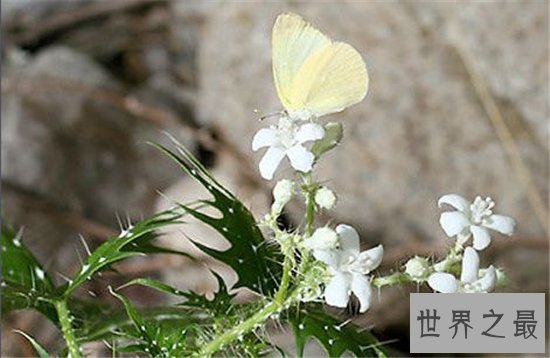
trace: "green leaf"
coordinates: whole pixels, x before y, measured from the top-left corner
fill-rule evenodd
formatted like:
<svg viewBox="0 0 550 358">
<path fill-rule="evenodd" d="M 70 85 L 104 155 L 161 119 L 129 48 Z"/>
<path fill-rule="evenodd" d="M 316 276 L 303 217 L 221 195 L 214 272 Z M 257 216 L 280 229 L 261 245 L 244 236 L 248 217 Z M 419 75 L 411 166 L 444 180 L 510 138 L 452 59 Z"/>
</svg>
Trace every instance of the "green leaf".
<svg viewBox="0 0 550 358">
<path fill-rule="evenodd" d="M 50 357 L 50 355 L 34 338 L 22 331 L 18 330 L 13 331 L 19 334 L 20 334 L 26 338 L 31 344 L 34 348 L 38 354 L 40 358 L 46 358 Z"/>
<path fill-rule="evenodd" d="M 134 326 L 138 333 L 138 337 L 148 345 L 143 350 L 149 353 L 153 356 L 157 356 L 161 355 L 161 347 L 158 346 L 156 341 L 152 338 L 149 332 L 148 328 L 138 312 L 129 301 L 123 296 L 118 294 L 111 290 L 111 294 L 113 295 L 123 303 L 125 309 L 128 316 L 131 320 L 133 322 Z"/>
<path fill-rule="evenodd" d="M 328 314 L 324 310 L 321 305 L 308 305 L 300 308 L 297 312 L 289 311 L 289 320 L 292 326 L 295 338 L 297 353 L 298 357 L 303 357 L 304 348 L 307 341 L 310 337 L 314 338 L 323 346 L 329 357 L 340 357 L 344 352 L 349 351 L 358 357 L 377 357 L 384 356 L 383 351 L 379 348 L 380 344 L 376 338 L 369 332 L 349 322 L 342 322 Z"/>
<path fill-rule="evenodd" d="M 167 210 L 135 224 L 122 232 L 118 236 L 111 239 L 99 246 L 85 261 L 79 272 L 76 275 L 69 283 L 65 289 L 64 296 L 68 297 L 74 290 L 98 271 L 108 268 L 113 264 L 126 258 L 149 253 L 176 253 L 188 256 L 187 254 L 158 247 L 151 244 L 151 240 L 155 239 L 154 231 L 163 227 L 181 222 L 182 213 L 172 210 Z"/>
<path fill-rule="evenodd" d="M 214 315 L 221 315 L 225 316 L 229 314 L 233 307 L 232 300 L 235 296 L 234 294 L 229 294 L 224 281 L 219 275 L 213 272 L 218 282 L 219 287 L 212 300 L 208 300 L 204 295 L 200 295 L 194 292 L 185 292 L 157 280 L 146 278 L 138 278 L 131 281 L 120 288 L 132 285 L 140 285 L 152 288 L 159 291 L 170 294 L 180 296 L 186 299 L 186 301 L 179 304 L 179 306 L 194 307 L 204 310 L 208 310 Z"/>
<path fill-rule="evenodd" d="M 223 251 L 207 247 L 194 240 L 195 245 L 203 251 L 218 260 L 231 266 L 239 276 L 234 288 L 245 287 L 261 294 L 268 295 L 274 293 L 278 286 L 278 278 L 280 274 L 280 260 L 274 246 L 268 246 L 261 233 L 252 214 L 248 210 L 239 200 L 212 177 L 193 155 L 179 144 L 175 143 L 178 153 L 172 151 L 161 145 L 153 144 L 176 162 L 189 175 L 202 185 L 211 195 L 212 199 L 199 201 L 204 205 L 215 209 L 219 212 L 219 217 L 210 216 L 199 210 L 186 205 L 180 205 L 185 211 L 200 221 L 210 226 L 222 235 L 232 246 L 228 249 Z"/>
<path fill-rule="evenodd" d="M 337 146 L 341 141 L 343 137 L 343 127 L 341 123 L 327 123 L 324 127 L 325 131 L 325 135 L 322 139 L 315 141 L 312 147 L 311 151 L 315 156 L 315 158 L 319 158 L 321 155 Z"/>
<path fill-rule="evenodd" d="M 208 300 L 205 296 L 190 292 L 184 292 L 173 287 L 156 280 L 144 278 L 139 278 L 131 281 L 121 287 L 136 284 L 149 287 L 162 292 L 182 297 L 188 300 L 177 305 L 197 314 L 202 313 L 208 319 L 201 321 L 202 325 L 195 325 L 186 331 L 187 339 L 187 352 L 198 352 L 206 340 L 210 339 L 214 335 L 223 333 L 241 321 L 243 317 L 248 317 L 254 314 L 263 306 L 261 301 L 256 301 L 237 304 L 232 303 L 233 295 L 229 294 L 222 278 L 214 272 L 219 284 L 219 288 L 212 300 Z M 276 348 L 269 342 L 261 338 L 252 332 L 248 332 L 237 340 L 231 342 L 224 346 L 224 351 L 217 352 L 217 356 L 226 356 L 230 357 L 241 356 L 254 357 L 263 356 L 268 352 Z M 163 327 L 164 334 L 168 336 L 171 331 Z"/>
<path fill-rule="evenodd" d="M 179 315 L 180 320 L 175 324 L 171 324 L 166 320 L 146 320 L 141 314 L 130 302 L 127 298 L 111 290 L 111 293 L 122 302 L 128 316 L 133 324 L 134 331 L 128 333 L 127 338 L 134 338 L 136 342 L 124 347 L 119 348 L 118 350 L 134 352 L 145 352 L 154 357 L 168 357 L 189 356 L 188 346 L 186 346 L 187 332 L 197 326 L 199 322 L 196 320 L 187 319 L 184 323 L 181 319 L 189 316 L 187 311 L 180 310 Z M 207 326 L 211 325 L 212 323 L 207 316 L 203 315 L 203 322 L 199 323 L 204 324 L 205 317 L 208 321 Z"/>
<path fill-rule="evenodd" d="M 36 309 L 45 315 L 53 321 L 57 323 L 57 315 L 54 310 L 49 301 L 54 295 L 54 286 L 50 277 L 26 247 L 22 244 L 22 230 L 17 233 L 5 226 L 2 226 L 2 272 L 3 286 L 1 291 L 2 299 L 2 314 L 17 309 L 23 309 L 32 308 Z"/>
<path fill-rule="evenodd" d="M 75 331 L 78 342 L 85 342 L 102 340 L 123 339 L 129 335 L 135 333 L 134 324 L 130 317 L 127 315 L 126 310 L 119 307 L 109 306 L 95 302 L 78 301 L 70 300 L 71 311 L 74 317 Z M 201 324 L 210 319 L 204 313 L 178 307 L 145 307 L 137 309 L 138 314 L 147 325 L 154 323 L 161 323 L 179 328 L 197 324 Z"/>
</svg>

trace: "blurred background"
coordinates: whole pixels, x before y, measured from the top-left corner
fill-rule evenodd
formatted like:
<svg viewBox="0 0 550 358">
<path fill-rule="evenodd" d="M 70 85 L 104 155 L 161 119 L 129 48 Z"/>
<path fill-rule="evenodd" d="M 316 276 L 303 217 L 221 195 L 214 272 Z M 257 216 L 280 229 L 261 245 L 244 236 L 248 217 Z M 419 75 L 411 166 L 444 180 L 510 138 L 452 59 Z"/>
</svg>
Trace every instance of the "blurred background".
<svg viewBox="0 0 550 358">
<path fill-rule="evenodd" d="M 256 167 L 262 153 L 250 152 L 251 136 L 263 125 L 256 118 L 281 109 L 272 81 L 270 38 L 275 17 L 286 10 L 299 13 L 332 38 L 350 43 L 364 56 L 370 75 L 370 91 L 365 101 L 329 119 L 344 122 L 344 143 L 321 161 L 317 175 L 339 194 L 339 204 L 319 222 L 350 223 L 360 231 L 365 248 L 382 242 L 387 249 L 381 272 L 397 269 L 413 254 L 436 255 L 444 253 L 450 243 L 438 223 L 437 199 L 445 193 L 459 193 L 471 199 L 477 195 L 490 196 L 497 202 L 496 212 L 517 218 L 519 226 L 513 238 L 494 235 L 493 245 L 482 253 L 482 267 L 492 263 L 503 267 L 511 280 L 506 292 L 548 292 L 548 18 L 548 1 L 472 2 L 288 2 L 162 1 L 140 0 L 113 1 L 2 1 L 2 91 L 1 126 L 2 218 L 15 227 L 24 227 L 24 241 L 59 283 L 76 271 L 85 252 L 80 236 L 93 248 L 120 230 L 121 223 L 137 220 L 170 205 L 171 200 L 189 201 L 200 196 L 196 185 L 146 142 L 168 142 L 165 131 L 177 138 L 205 163 L 221 182 L 233 190 L 259 218 L 270 205 L 272 183 L 261 180 Z M 105 287 L 141 275 L 159 278 L 183 288 L 207 293 L 214 285 L 203 265 L 224 269 L 206 257 L 201 265 L 179 258 L 160 256 L 130 260 L 117 266 L 121 275 L 106 274 L 88 284 L 87 291 L 99 300 L 112 300 Z M 373 328 L 381 339 L 397 339 L 391 347 L 408 356 L 408 293 L 417 288 L 383 289 L 375 306 L 356 322 Z M 25 312 L 2 317 L 2 356 L 31 356 L 32 347 L 12 329 L 26 330 L 50 350 L 61 346 L 58 331 L 37 314 Z M 141 305 L 158 305 L 163 298 L 146 289 L 135 289 L 127 295 Z M 162 237 L 163 245 L 181 249 L 189 247 L 179 229 Z M 210 231 L 192 224 L 181 229 L 191 236 L 215 241 Z M 304 208 L 298 202 L 285 213 L 288 224 L 300 224 Z M 105 354 L 100 343 L 86 347 L 90 356 Z M 282 166 L 278 177 L 288 176 L 292 171 Z M 284 334 L 279 339 L 284 343 L 291 338 Z"/>
</svg>

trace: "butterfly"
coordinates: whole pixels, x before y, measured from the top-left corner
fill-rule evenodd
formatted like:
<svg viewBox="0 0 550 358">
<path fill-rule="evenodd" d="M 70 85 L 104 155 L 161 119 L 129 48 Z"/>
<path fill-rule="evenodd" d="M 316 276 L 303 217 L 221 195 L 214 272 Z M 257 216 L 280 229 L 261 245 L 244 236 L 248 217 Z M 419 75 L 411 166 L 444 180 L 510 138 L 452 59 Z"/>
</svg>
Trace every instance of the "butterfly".
<svg viewBox="0 0 550 358">
<path fill-rule="evenodd" d="M 272 39 L 273 73 L 278 96 L 289 118 L 304 120 L 342 111 L 346 108 L 361 101 L 365 96 L 368 90 L 368 75 L 365 63 L 359 53 L 351 45 L 341 42 L 335 42 L 315 28 L 298 15 L 291 13 L 287 13 L 278 16 L 273 28 Z"/>
</svg>

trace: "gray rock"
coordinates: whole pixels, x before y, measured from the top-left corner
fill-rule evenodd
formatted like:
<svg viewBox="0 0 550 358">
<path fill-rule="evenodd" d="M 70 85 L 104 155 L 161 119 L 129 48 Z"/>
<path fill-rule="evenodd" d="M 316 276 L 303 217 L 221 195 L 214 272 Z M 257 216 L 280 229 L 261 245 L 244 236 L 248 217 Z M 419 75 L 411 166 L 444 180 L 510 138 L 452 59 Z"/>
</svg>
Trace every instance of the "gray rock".
<svg viewBox="0 0 550 358">
<path fill-rule="evenodd" d="M 157 151 L 145 143 L 149 141 L 168 141 L 162 133 L 163 129 L 171 131 L 188 146 L 193 148 L 190 133 L 183 128 L 161 128 L 151 122 L 131 115 L 123 107 L 127 98 L 120 85 L 100 66 L 86 56 L 68 48 L 56 47 L 41 52 L 27 63 L 23 62 L 16 66 L 8 67 L 3 76 L 3 83 L 9 83 L 3 90 L 2 123 L 2 179 L 37 193 L 61 206 L 103 223 L 118 227 L 116 214 L 138 218 L 151 211 L 156 192 L 168 185 L 181 175 L 180 171 Z"/>
</svg>

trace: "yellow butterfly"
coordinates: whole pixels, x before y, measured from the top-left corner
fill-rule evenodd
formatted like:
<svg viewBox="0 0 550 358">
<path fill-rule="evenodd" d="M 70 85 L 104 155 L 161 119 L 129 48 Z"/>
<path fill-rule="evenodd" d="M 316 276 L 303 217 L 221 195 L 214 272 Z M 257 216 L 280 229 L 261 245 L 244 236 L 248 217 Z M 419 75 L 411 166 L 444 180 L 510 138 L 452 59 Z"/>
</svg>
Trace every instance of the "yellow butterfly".
<svg viewBox="0 0 550 358">
<path fill-rule="evenodd" d="M 290 13 L 279 15 L 273 28 L 272 41 L 273 71 L 275 83 L 278 95 L 290 118 L 306 120 L 310 118 L 338 112 L 362 100 L 366 95 L 368 88 L 368 76 L 366 66 L 360 54 L 351 45 L 341 42 L 334 42 L 298 15 Z"/>
</svg>

